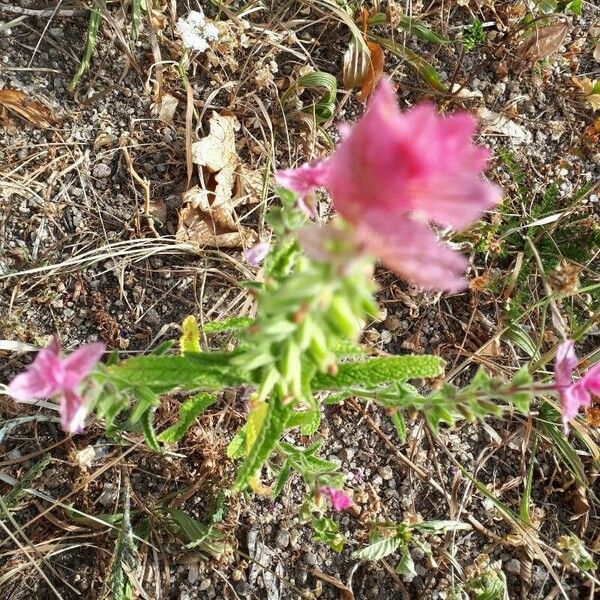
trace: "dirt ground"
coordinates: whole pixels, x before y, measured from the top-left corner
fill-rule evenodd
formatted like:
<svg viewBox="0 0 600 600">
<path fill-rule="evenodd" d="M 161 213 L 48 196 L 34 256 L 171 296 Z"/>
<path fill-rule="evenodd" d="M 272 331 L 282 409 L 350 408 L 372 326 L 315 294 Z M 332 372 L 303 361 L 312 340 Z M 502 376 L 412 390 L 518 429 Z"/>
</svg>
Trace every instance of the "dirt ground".
<svg viewBox="0 0 600 600">
<path fill-rule="evenodd" d="M 225 458 L 225 449 L 247 411 L 245 390 L 228 390 L 172 450 L 160 456 L 145 448 L 139 432 L 114 440 L 95 422 L 82 435 L 65 436 L 49 412 L 0 397 L 0 499 L 43 458 L 45 462 L 15 506 L 0 513 L 0 590 L 9 598 L 110 598 L 117 554 L 131 583 L 131 597 L 159 599 L 434 598 L 483 598 L 465 584 L 483 573 L 506 579 L 509 598 L 593 598 L 600 583 L 561 561 L 558 538 L 573 531 L 591 551 L 600 552 L 597 423 L 583 422 L 582 435 L 564 443 L 537 408 L 530 419 L 514 415 L 444 430 L 436 440 L 419 416 L 414 414 L 403 446 L 383 410 L 353 401 L 328 408 L 319 435 L 327 458 L 341 461 L 356 509 L 335 517 L 349 541 L 341 553 L 313 541 L 311 528 L 297 517 L 304 485 L 294 478 L 277 500 L 248 495 L 230 500 L 218 528 L 231 550 L 218 560 L 206 547 L 185 548 L 190 539 L 165 516 L 167 508 L 179 510 L 203 524 L 213 515 L 219 494 L 232 480 L 236 465 Z M 99 339 L 125 357 L 178 337 L 181 319 L 193 313 L 204 323 L 233 315 L 254 315 L 253 298 L 238 282 L 261 276 L 244 261 L 243 246 L 225 247 L 179 236 L 185 190 L 202 183 L 196 168 L 188 170 L 185 144 L 208 135 L 212 113 L 237 117 L 236 151 L 248 177 L 236 192 L 233 236 L 246 246 L 270 236 L 263 214 L 274 201 L 272 171 L 330 153 L 338 122 L 355 120 L 363 111 L 355 90 L 345 90 L 341 73 L 351 34 L 335 1 L 201 2 L 206 14 L 227 25 L 221 40 L 208 53 L 192 56 L 187 67 L 188 90 L 177 69 L 182 50 L 174 24 L 198 4 L 173 0 L 142 16 L 138 42 L 130 38 L 130 3 L 108 2 L 89 69 L 73 93 L 68 87 L 84 52 L 90 2 L 62 3 L 55 15 L 38 0 L 0 1 L 0 339 L 41 347 L 57 332 L 66 350 Z M 451 242 L 471 257 L 470 290 L 453 296 L 423 293 L 379 269 L 381 318 L 367 327 L 362 342 L 386 353 L 430 352 L 448 361 L 447 378 L 460 385 L 480 367 L 504 376 L 530 360 L 541 378 L 549 375 L 558 338 L 545 308 L 542 277 L 577 271 L 580 288 L 560 304 L 572 331 L 580 332 L 578 353 L 597 362 L 598 328 L 600 126 L 586 81 L 600 79 L 600 12 L 593 2 L 584 2 L 581 17 L 568 10 L 544 16 L 535 3 L 473 0 L 469 2 L 364 2 L 371 14 L 384 13 L 393 20 L 369 30 L 418 56 L 384 48 L 386 74 L 396 83 L 402 108 L 427 97 L 446 112 L 468 108 L 482 123 L 479 141 L 493 150 L 488 176 L 502 186 L 506 196 L 498 212 L 472 230 L 453 237 Z M 356 561 L 351 552 L 366 544 L 372 522 L 453 519 L 470 524 L 470 529 L 428 538 L 435 562 L 418 549 L 412 551 L 417 576 L 396 575 L 394 556 L 375 562 Z M 312 113 L 297 110 L 319 100 L 318 89 L 293 95 L 294 109 L 286 109 L 280 98 L 309 67 L 336 75 L 339 85 L 333 116 L 318 126 Z M 0 344 L 0 381 L 6 382 L 31 360 L 31 354 Z M 135 545 L 124 560 L 118 527 L 106 526 L 112 515 L 122 515 L 129 502 Z M 405 15 L 452 41 L 436 44 L 399 25 Z M 529 529 L 517 524 L 528 469 L 533 468 Z M 484 23 L 485 38 L 466 50 L 459 37 L 476 19 Z M 177 417 L 178 397 L 166 397 L 156 419 L 161 430 Z M 524 241 L 528 234 L 536 241 L 549 273 L 540 273 Z M 4 89 L 24 92 L 19 110 L 1 95 Z M 327 197 L 319 196 L 322 220 L 330 213 Z M 486 554 L 501 574 L 485 568 Z"/>
</svg>

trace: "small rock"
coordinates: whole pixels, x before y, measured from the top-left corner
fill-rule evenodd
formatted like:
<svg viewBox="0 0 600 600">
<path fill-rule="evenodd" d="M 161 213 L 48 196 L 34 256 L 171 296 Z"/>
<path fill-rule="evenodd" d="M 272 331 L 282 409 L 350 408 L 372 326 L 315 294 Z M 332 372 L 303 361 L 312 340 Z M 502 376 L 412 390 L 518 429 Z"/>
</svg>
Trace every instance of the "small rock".
<svg viewBox="0 0 600 600">
<path fill-rule="evenodd" d="M 386 329 L 392 332 L 397 331 L 401 326 L 402 321 L 397 315 L 393 314 L 388 315 L 383 324 Z"/>
<path fill-rule="evenodd" d="M 234 588 L 237 594 L 242 597 L 248 597 L 252 595 L 254 591 L 254 587 L 242 578 L 241 580 L 234 582 Z"/>
<path fill-rule="evenodd" d="M 113 504 L 117 498 L 117 488 L 114 484 L 110 483 L 106 483 L 101 494 L 98 499 L 98 502 L 104 506 L 109 506 Z"/>
<path fill-rule="evenodd" d="M 206 578 L 202 580 L 198 586 L 199 591 L 206 591 L 212 584 L 211 580 L 207 578 Z"/>
<path fill-rule="evenodd" d="M 304 562 L 308 565 L 313 567 L 317 565 L 318 559 L 317 555 L 314 552 L 310 551 L 306 551 L 303 556 Z"/>
<path fill-rule="evenodd" d="M 295 583 L 298 585 L 303 585 L 307 582 L 308 575 L 307 571 L 303 569 L 297 569 L 295 576 Z"/>
<path fill-rule="evenodd" d="M 110 166 L 104 163 L 99 163 L 95 165 L 92 173 L 95 178 L 104 179 L 110 177 L 112 172 Z"/>
<path fill-rule="evenodd" d="M 353 458 L 356 452 L 356 450 L 352 448 L 343 448 L 337 453 L 337 457 L 342 461 L 350 462 Z"/>
<path fill-rule="evenodd" d="M 378 472 L 382 479 L 386 481 L 393 479 L 393 470 L 388 466 L 382 466 L 378 468 Z"/>
<path fill-rule="evenodd" d="M 290 541 L 290 535 L 285 529 L 280 529 L 277 534 L 275 542 L 276 546 L 280 548 L 285 548 L 289 545 Z"/>
<path fill-rule="evenodd" d="M 298 531 L 294 528 L 292 528 L 289 533 L 289 542 L 292 548 L 293 548 L 297 547 L 300 535 Z"/>
<path fill-rule="evenodd" d="M 521 562 L 516 559 L 511 559 L 506 565 L 506 569 L 507 573 L 514 575 L 519 575 L 521 570 Z"/>
</svg>

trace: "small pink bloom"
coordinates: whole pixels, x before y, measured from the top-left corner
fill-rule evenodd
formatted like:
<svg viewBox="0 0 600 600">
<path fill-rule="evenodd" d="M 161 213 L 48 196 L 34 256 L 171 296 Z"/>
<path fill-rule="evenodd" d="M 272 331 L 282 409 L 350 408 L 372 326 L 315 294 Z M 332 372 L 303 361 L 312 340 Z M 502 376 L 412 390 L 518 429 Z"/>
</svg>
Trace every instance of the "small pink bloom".
<svg viewBox="0 0 600 600">
<path fill-rule="evenodd" d="M 592 402 L 591 394 L 600 395 L 600 363 L 594 365 L 579 381 L 573 382 L 573 372 L 577 366 L 578 360 L 575 354 L 573 341 L 568 340 L 559 346 L 555 363 L 555 383 L 559 396 L 563 421 L 566 431 L 568 431 L 568 424 L 578 413 L 581 407 L 590 407 Z"/>
<path fill-rule="evenodd" d="M 414 283 L 428 289 L 455 290 L 465 286 L 463 275 L 467 262 L 447 247 L 439 243 L 430 225 L 449 225 L 456 229 L 467 227 L 498 202 L 501 194 L 499 188 L 480 177 L 490 153 L 486 149 L 472 144 L 471 138 L 476 128 L 476 120 L 467 113 L 458 113 L 445 117 L 439 116 L 432 105 L 422 104 L 404 113 L 399 111 L 391 82 L 381 80 L 367 113 L 355 126 L 343 128 L 343 138 L 329 159 L 296 169 L 280 171 L 277 175 L 278 182 L 304 197 L 313 187 L 324 186 L 330 192 L 334 207 L 346 221 L 353 225 L 366 251 L 374 254 L 401 276 Z"/>
<path fill-rule="evenodd" d="M 245 251 L 245 258 L 248 263 L 249 264 L 254 267 L 258 267 L 262 262 L 269 252 L 270 247 L 268 243 L 264 242 L 259 242 L 251 248 Z"/>
<path fill-rule="evenodd" d="M 343 490 L 339 490 L 329 486 L 325 486 L 318 489 L 320 494 L 327 497 L 331 504 L 334 510 L 341 511 L 346 509 L 352 506 L 352 500 Z"/>
<path fill-rule="evenodd" d="M 63 430 L 73 433 L 78 433 L 83 430 L 86 413 L 86 407 L 83 399 L 78 395 L 77 391 L 83 379 L 89 375 L 105 351 L 105 345 L 101 343 L 86 344 L 63 360 L 60 356 L 60 346 L 56 336 L 47 348 L 40 351 L 31 365 L 27 368 L 25 372 L 15 377 L 8 387 L 8 394 L 19 402 L 35 402 L 40 399 L 60 395 L 59 413 Z"/>
</svg>

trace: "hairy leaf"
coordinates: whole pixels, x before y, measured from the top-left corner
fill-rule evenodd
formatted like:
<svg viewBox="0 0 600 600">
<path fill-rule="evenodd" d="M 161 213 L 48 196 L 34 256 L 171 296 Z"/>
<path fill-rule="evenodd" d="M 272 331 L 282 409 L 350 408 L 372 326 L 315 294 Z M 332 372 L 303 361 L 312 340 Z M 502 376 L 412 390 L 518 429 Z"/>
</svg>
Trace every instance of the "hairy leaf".
<svg viewBox="0 0 600 600">
<path fill-rule="evenodd" d="M 188 315 L 183 321 L 182 326 L 182 334 L 180 338 L 180 350 L 182 355 L 193 353 L 199 353 L 202 351 L 200 345 L 200 335 L 196 318 L 192 315 Z"/>
<path fill-rule="evenodd" d="M 436 377 L 443 373 L 445 362 L 439 357 L 427 355 L 404 355 L 406 356 L 379 357 L 360 362 L 345 363 L 339 364 L 337 376 L 317 372 L 312 382 L 313 390 L 339 390 L 358 387 L 370 389 L 395 382 L 403 383 L 410 379 Z"/>
<path fill-rule="evenodd" d="M 121 389 L 146 387 L 157 393 L 163 393 L 178 388 L 184 389 L 207 388 L 217 389 L 228 386 L 240 385 L 249 382 L 248 378 L 241 369 L 231 365 L 232 354 L 226 353 L 205 353 L 182 356 L 142 356 L 130 358 L 118 364 L 107 368 L 107 373 L 114 384 Z"/>
<path fill-rule="evenodd" d="M 380 539 L 360 550 L 354 552 L 352 556 L 357 559 L 373 561 L 379 560 L 395 552 L 404 541 L 401 536 L 396 535 L 391 537 Z"/>
<path fill-rule="evenodd" d="M 253 476 L 260 468 L 264 463 L 280 438 L 285 428 L 288 419 L 293 409 L 293 403 L 285 403 L 278 393 L 271 400 L 261 428 L 256 435 L 256 440 L 252 446 L 246 458 L 239 469 L 236 479 L 233 486 L 233 491 L 240 491 L 246 487 L 249 478 Z"/>
<path fill-rule="evenodd" d="M 199 393 L 186 400 L 181 406 L 179 410 L 179 421 L 165 430 L 158 436 L 159 441 L 163 442 L 174 443 L 181 439 L 194 422 L 196 418 L 203 414 L 205 410 L 217 401 L 218 397 L 215 393 Z"/>
</svg>

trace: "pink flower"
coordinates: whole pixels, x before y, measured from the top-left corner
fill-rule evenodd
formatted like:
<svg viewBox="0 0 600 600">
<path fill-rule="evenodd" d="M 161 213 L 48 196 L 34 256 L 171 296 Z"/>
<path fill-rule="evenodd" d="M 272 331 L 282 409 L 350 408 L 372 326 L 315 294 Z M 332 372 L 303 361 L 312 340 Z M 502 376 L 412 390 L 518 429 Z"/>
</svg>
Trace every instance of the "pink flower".
<svg viewBox="0 0 600 600">
<path fill-rule="evenodd" d="M 9 395 L 19 402 L 33 402 L 56 395 L 60 395 L 59 413 L 63 430 L 73 433 L 78 433 L 83 430 L 86 413 L 86 407 L 83 399 L 78 395 L 77 390 L 84 378 L 90 374 L 105 350 L 105 345 L 101 343 L 95 343 L 84 345 L 65 359 L 61 359 L 59 340 L 55 337 L 47 348 L 40 351 L 31 365 L 27 368 L 25 372 L 16 376 L 9 385 L 7 390 Z"/>
<path fill-rule="evenodd" d="M 600 395 L 600 363 L 594 365 L 578 382 L 573 382 L 573 372 L 579 362 L 575 354 L 573 341 L 568 340 L 559 346 L 555 363 L 555 383 L 559 396 L 563 421 L 566 431 L 568 431 L 568 424 L 578 413 L 581 407 L 590 407 L 592 401 L 591 394 Z"/>
<path fill-rule="evenodd" d="M 342 128 L 342 140 L 331 158 L 309 165 L 276 173 L 278 182 L 303 197 L 314 187 L 323 186 L 329 190 L 335 208 L 345 220 L 354 226 L 357 238 L 365 250 L 375 255 L 401 276 L 415 284 L 428 289 L 455 290 L 464 287 L 465 259 L 439 242 L 429 225 L 434 224 L 460 229 L 468 226 L 500 200 L 500 189 L 481 178 L 489 153 L 486 149 L 470 142 L 476 127 L 476 120 L 467 113 L 456 113 L 447 117 L 439 117 L 432 105 L 422 104 L 404 113 L 399 112 L 391 83 L 383 79 L 374 95 L 368 113 L 355 126 Z"/>
<path fill-rule="evenodd" d="M 245 251 L 245 258 L 248 263 L 249 264 L 254 267 L 258 267 L 264 259 L 269 253 L 269 244 L 265 242 L 259 242 L 251 248 Z"/>
<path fill-rule="evenodd" d="M 348 508 L 352 505 L 352 500 L 343 490 L 339 490 L 329 486 L 325 486 L 318 489 L 320 494 L 327 497 L 331 504 L 334 510 L 339 511 L 344 510 Z"/>
</svg>

